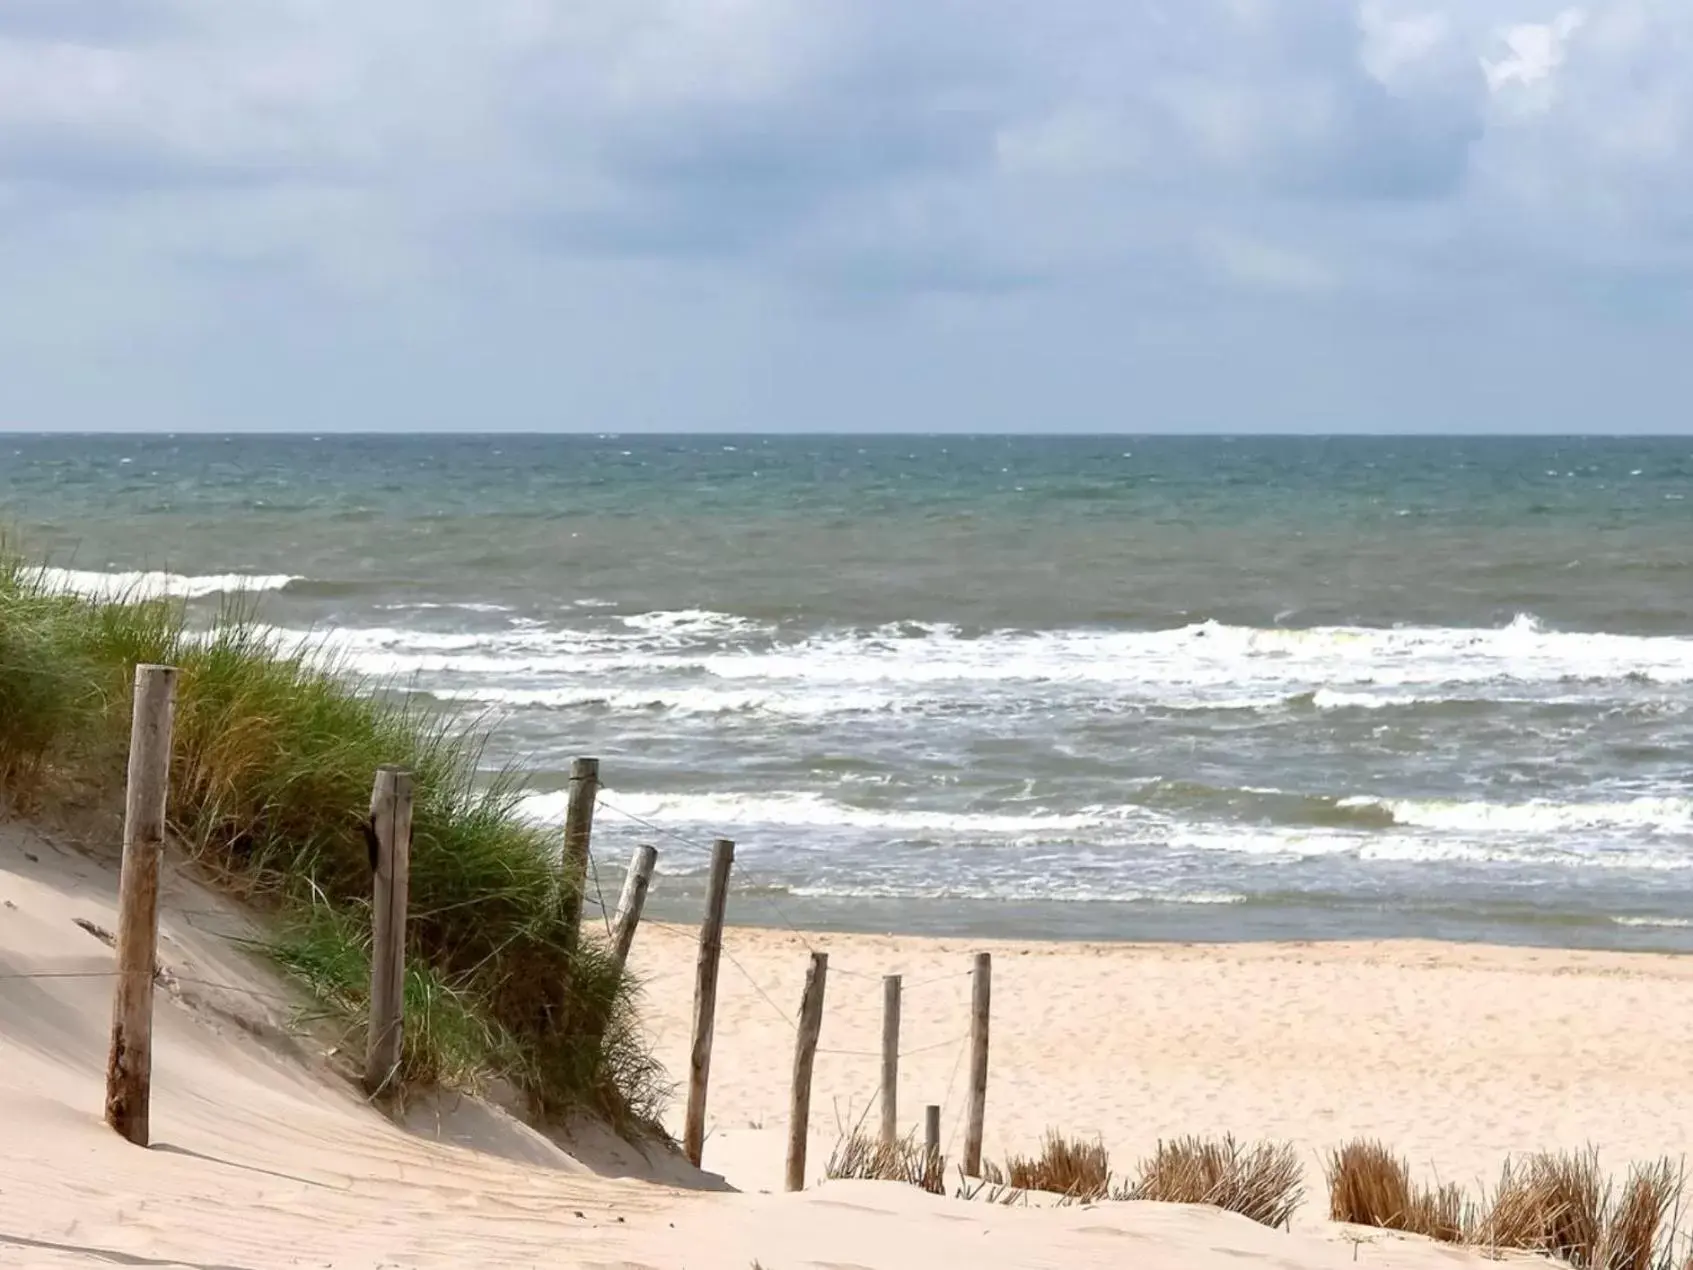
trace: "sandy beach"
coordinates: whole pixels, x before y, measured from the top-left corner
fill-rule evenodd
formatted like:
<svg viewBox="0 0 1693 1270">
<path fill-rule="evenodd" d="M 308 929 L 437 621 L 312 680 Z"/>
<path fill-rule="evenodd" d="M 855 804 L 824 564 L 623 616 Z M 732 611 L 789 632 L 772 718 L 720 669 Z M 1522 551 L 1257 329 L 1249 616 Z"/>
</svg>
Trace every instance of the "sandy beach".
<svg viewBox="0 0 1693 1270">
<path fill-rule="evenodd" d="M 1680 1156 L 1693 1146 L 1693 1117 L 1681 1055 L 1693 1040 L 1693 962 L 1686 958 L 1410 942 L 1161 946 L 1003 943 L 779 933 L 738 928 L 727 935 L 711 1090 L 711 1126 L 704 1162 L 747 1189 L 779 1185 L 793 1033 L 789 1022 L 800 998 L 809 946 L 830 953 L 830 974 L 814 1097 L 813 1173 L 822 1168 L 840 1125 L 875 1116 L 883 973 L 900 973 L 907 983 L 902 1060 L 902 1124 L 916 1128 L 925 1102 L 944 1105 L 943 1141 L 960 1144 L 963 1083 L 959 1041 L 968 1030 L 970 955 L 981 949 L 994 955 L 992 1038 L 986 1155 L 1031 1150 L 1048 1127 L 1103 1140 L 1124 1169 L 1164 1137 L 1220 1133 L 1291 1140 L 1310 1163 L 1306 1222 L 1321 1218 L 1321 1159 L 1354 1135 L 1379 1136 L 1430 1177 L 1468 1184 L 1493 1183 L 1507 1154 L 1598 1145 L 1611 1167 L 1662 1154 Z M 686 1071 L 693 932 L 646 928 L 637 948 L 661 1055 L 672 1072 Z"/>
<path fill-rule="evenodd" d="M 1684 1001 L 1693 967 L 1677 959 L 1412 944 L 1178 947 L 989 944 L 996 961 L 988 1155 L 1030 1148 L 1048 1125 L 1102 1138 L 1124 1163 L 1166 1135 L 1220 1132 L 1290 1138 L 1309 1159 L 1313 1194 L 1288 1235 L 1212 1210 L 1145 1204 L 1007 1210 L 882 1184 L 832 1183 L 796 1196 L 765 1194 L 779 1178 L 792 1032 L 778 1005 L 798 999 L 808 942 L 831 953 L 831 983 L 816 1082 L 812 1174 L 820 1174 L 840 1126 L 873 1111 L 881 973 L 907 976 L 906 1118 L 930 1100 L 947 1105 L 946 1138 L 956 1136 L 970 943 L 731 931 L 722 982 L 705 1165 L 742 1193 L 724 1194 L 674 1160 L 642 1156 L 591 1135 L 555 1142 L 474 1099 L 447 1099 L 415 1109 L 408 1129 L 383 1119 L 290 1024 L 297 998 L 238 942 L 249 919 L 177 870 L 165 891 L 151 1151 L 130 1148 L 99 1121 L 111 959 L 98 934 L 114 922 L 112 866 L 21 826 L 0 835 L 0 991 L 0 1262 L 19 1265 L 280 1266 L 580 1265 L 634 1267 L 930 1266 L 966 1254 L 982 1266 L 1117 1266 L 1129 1246 L 1142 1266 L 1482 1264 L 1476 1256 L 1375 1232 L 1359 1247 L 1323 1219 L 1318 1155 L 1353 1133 L 1379 1135 L 1446 1179 L 1490 1178 L 1505 1152 L 1598 1142 L 1612 1163 L 1686 1148 Z M 654 1040 L 672 1072 L 684 1071 L 693 932 L 651 924 L 637 946 Z"/>
</svg>

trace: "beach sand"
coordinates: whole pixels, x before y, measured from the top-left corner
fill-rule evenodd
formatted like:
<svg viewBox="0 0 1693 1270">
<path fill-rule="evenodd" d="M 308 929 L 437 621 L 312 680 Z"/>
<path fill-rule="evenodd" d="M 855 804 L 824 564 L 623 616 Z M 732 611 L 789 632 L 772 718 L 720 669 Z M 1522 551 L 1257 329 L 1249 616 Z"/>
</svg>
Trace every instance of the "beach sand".
<svg viewBox="0 0 1693 1270">
<path fill-rule="evenodd" d="M 718 1007 L 705 1164 L 745 1189 L 780 1185 L 794 1031 L 809 947 L 830 954 L 826 1007 L 814 1084 L 811 1172 L 818 1175 L 841 1126 L 876 1125 L 883 973 L 904 976 L 900 1125 L 916 1130 L 926 1103 L 943 1105 L 942 1142 L 961 1150 L 972 953 L 993 954 L 990 1074 L 985 1140 L 987 1158 L 1035 1148 L 1047 1127 L 1105 1142 L 1121 1170 L 1169 1137 L 1220 1133 L 1290 1140 L 1308 1162 L 1309 1190 L 1321 1196 L 1322 1162 L 1329 1150 L 1358 1134 L 1382 1139 L 1429 1179 L 1492 1185 L 1507 1154 L 1595 1145 L 1619 1173 L 1632 1161 L 1693 1148 L 1693 1106 L 1684 1056 L 1693 1044 L 1693 958 L 1412 942 L 1218 945 L 1040 944 L 729 930 Z M 638 938 L 635 965 L 649 977 L 647 1014 L 668 1069 L 685 1073 L 693 973 L 692 931 L 648 925 Z M 1307 1224 L 1326 1215 L 1318 1201 L 1301 1212 Z"/>
<path fill-rule="evenodd" d="M 830 1184 L 797 1196 L 758 1194 L 779 1178 L 793 1031 L 783 1015 L 798 1002 L 807 942 L 789 934 L 732 930 L 723 971 L 705 1163 L 747 1193 L 682 1189 L 689 1171 L 670 1160 L 654 1171 L 670 1184 L 595 1175 L 631 1171 L 634 1155 L 558 1144 L 470 1099 L 418 1109 L 411 1132 L 372 1112 L 308 1041 L 289 1038 L 294 998 L 286 983 L 228 937 L 251 929 L 244 915 L 177 872 L 166 889 L 155 1035 L 152 1150 L 131 1148 L 100 1123 L 110 984 L 115 869 L 23 826 L 0 827 L 0 1264 L 25 1266 L 344 1267 L 577 1266 L 787 1270 L 791 1267 L 1049 1267 L 1441 1267 L 1488 1264 L 1477 1255 L 1379 1234 L 1358 1248 L 1322 1220 L 1322 1196 L 1313 1193 L 1292 1235 L 1211 1210 L 1143 1204 L 1024 1210 L 942 1199 L 883 1184 Z M 1683 1102 L 1692 964 L 1673 959 L 1417 945 L 1300 947 L 996 946 L 988 1154 L 1031 1147 L 1048 1124 L 1103 1138 L 1125 1164 L 1163 1135 L 1221 1132 L 1291 1138 L 1310 1159 L 1352 1133 L 1376 1134 L 1447 1178 L 1490 1177 L 1507 1151 L 1601 1143 L 1611 1164 L 1686 1147 L 1691 1115 Z M 873 1109 L 882 972 L 907 976 L 905 1122 L 930 1100 L 947 1104 L 946 1137 L 956 1135 L 971 942 L 816 936 L 832 957 L 823 1047 L 817 1070 L 812 1173 L 821 1171 L 837 1127 Z M 653 923 L 636 943 L 655 1039 L 672 1073 L 684 1074 L 694 934 Z"/>
</svg>

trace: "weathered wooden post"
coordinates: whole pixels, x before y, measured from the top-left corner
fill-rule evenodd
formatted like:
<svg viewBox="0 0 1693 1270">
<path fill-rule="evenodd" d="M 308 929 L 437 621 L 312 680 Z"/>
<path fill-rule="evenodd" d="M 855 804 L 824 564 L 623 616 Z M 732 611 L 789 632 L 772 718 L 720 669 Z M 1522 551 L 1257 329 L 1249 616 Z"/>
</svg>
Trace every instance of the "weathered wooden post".
<svg viewBox="0 0 1693 1270">
<path fill-rule="evenodd" d="M 642 913 L 657 859 L 657 849 L 650 845 L 643 844 L 637 846 L 631 859 L 622 891 L 616 916 L 612 950 L 613 962 L 618 973 L 624 969 Z"/>
<path fill-rule="evenodd" d="M 571 771 L 564 831 L 563 857 L 565 892 L 565 926 L 561 936 L 566 949 L 573 952 L 579 941 L 588 877 L 593 817 L 599 788 L 599 759 L 580 757 L 573 760 Z"/>
<path fill-rule="evenodd" d="M 898 1140 L 898 1081 L 902 980 L 900 975 L 886 975 L 883 981 L 883 1016 L 880 1099 L 881 1121 L 881 1140 L 885 1146 L 893 1146 Z"/>
<path fill-rule="evenodd" d="M 385 766 L 376 772 L 370 805 L 370 825 L 375 852 L 373 889 L 370 1018 L 363 1086 L 372 1097 L 389 1092 L 400 1065 L 403 1037 L 404 959 L 409 887 L 409 866 L 413 801 L 412 774 L 396 768 Z"/>
<path fill-rule="evenodd" d="M 150 1092 L 153 997 L 158 919 L 159 878 L 165 831 L 177 669 L 158 665 L 138 665 L 135 670 L 116 939 L 117 972 L 106 1077 L 105 1120 L 135 1146 L 148 1147 L 150 1139 Z"/>
<path fill-rule="evenodd" d="M 988 1073 L 990 1000 L 991 996 L 991 954 L 980 953 L 975 956 L 973 979 L 971 1029 L 971 1064 L 963 1168 L 966 1176 L 979 1177 L 981 1171 Z"/>
<path fill-rule="evenodd" d="M 815 1056 L 822 1023 L 828 958 L 826 953 L 812 951 L 803 992 L 796 1041 L 790 1103 L 789 1136 L 786 1163 L 786 1190 L 792 1192 L 804 1189 L 809 1128 L 809 1112 Z"/>
<path fill-rule="evenodd" d="M 684 1147 L 687 1158 L 698 1168 L 701 1163 L 705 1131 L 705 1116 L 714 1023 L 715 1004 L 729 881 L 734 854 L 734 842 L 721 839 L 714 842 L 705 911 L 698 952 L 688 1100 L 684 1133 Z"/>
<path fill-rule="evenodd" d="M 926 1158 L 931 1168 L 938 1158 L 940 1150 L 940 1124 L 941 1106 L 930 1104 L 925 1107 L 924 1126 L 924 1143 Z"/>
</svg>

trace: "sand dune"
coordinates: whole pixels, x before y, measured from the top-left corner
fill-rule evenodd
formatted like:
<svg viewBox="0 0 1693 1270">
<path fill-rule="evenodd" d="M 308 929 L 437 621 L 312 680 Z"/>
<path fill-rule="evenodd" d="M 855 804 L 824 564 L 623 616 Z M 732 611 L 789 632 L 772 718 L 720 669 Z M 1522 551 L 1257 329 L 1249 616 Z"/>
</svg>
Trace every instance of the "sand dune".
<svg viewBox="0 0 1693 1270">
<path fill-rule="evenodd" d="M 598 1142 L 572 1152 L 481 1104 L 447 1099 L 418 1110 L 410 1132 L 370 1110 L 311 1045 L 289 1039 L 289 987 L 229 939 L 247 924 L 231 907 L 179 875 L 168 888 L 160 957 L 167 973 L 157 1010 L 152 1150 L 137 1151 L 99 1121 L 108 1013 L 115 872 L 17 825 L 0 829 L 0 1265 L 128 1265 L 228 1270 L 275 1266 L 426 1267 L 561 1265 L 737 1270 L 829 1265 L 897 1270 L 959 1263 L 995 1267 L 1433 1267 L 1483 1263 L 1472 1255 L 1380 1235 L 1358 1247 L 1314 1219 L 1290 1236 L 1212 1210 L 1137 1204 L 1051 1210 L 993 1208 L 876 1184 L 831 1184 L 795 1197 L 755 1193 L 778 1172 L 791 1034 L 772 1004 L 798 1001 L 804 947 L 791 936 L 735 931 L 725 972 L 706 1163 L 751 1191 L 723 1194 L 595 1173 L 643 1171 L 639 1157 Z M 1220 1129 L 1289 1136 L 1311 1151 L 1356 1130 L 1378 1132 L 1451 1175 L 1494 1166 L 1500 1151 L 1597 1139 L 1625 1156 L 1683 1148 L 1689 1122 L 1671 1095 L 1685 1084 L 1672 1060 L 1685 1047 L 1687 972 L 1676 960 L 1421 947 L 1164 949 L 997 947 L 994 1080 L 990 1100 L 990 1152 L 1028 1144 L 1048 1122 L 1098 1134 L 1129 1155 L 1162 1134 Z M 967 985 L 968 944 L 830 937 L 834 976 L 824 1047 L 874 1050 L 880 972 L 898 968 L 911 981 L 907 1094 L 912 1112 L 950 1086 Z M 692 935 L 651 926 L 639 944 L 657 1039 L 674 1071 L 682 1070 Z M 863 1111 L 874 1091 L 873 1058 L 825 1053 L 818 1070 L 818 1167 L 840 1118 Z M 665 1164 L 671 1184 L 689 1180 L 686 1168 Z"/>
</svg>

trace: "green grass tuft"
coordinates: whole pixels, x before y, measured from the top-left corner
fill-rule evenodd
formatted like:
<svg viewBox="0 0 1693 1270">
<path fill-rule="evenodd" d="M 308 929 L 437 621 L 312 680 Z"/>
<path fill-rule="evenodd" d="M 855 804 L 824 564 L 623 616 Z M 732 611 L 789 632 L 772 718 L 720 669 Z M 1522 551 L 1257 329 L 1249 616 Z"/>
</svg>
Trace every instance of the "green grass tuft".
<svg viewBox="0 0 1693 1270">
<path fill-rule="evenodd" d="M 342 673 L 314 647 L 285 647 L 260 624 L 250 602 L 228 604 L 207 630 L 191 631 L 180 603 L 134 599 L 90 600 L 45 592 L 30 568 L 0 540 L 0 792 L 20 806 L 39 807 L 122 791 L 133 668 L 140 661 L 179 667 L 169 816 L 174 837 L 212 874 L 239 894 L 277 906 L 284 921 L 274 952 L 315 993 L 325 1011 L 354 1026 L 367 1014 L 370 876 L 362 825 L 376 768 L 399 764 L 415 774 L 403 1081 L 461 1086 L 496 1075 L 513 1081 L 543 1118 L 590 1110 L 625 1128 L 651 1124 L 663 1094 L 661 1071 L 641 1044 L 633 1011 L 634 985 L 613 971 L 603 949 L 587 939 L 573 954 L 566 948 L 565 891 L 557 834 L 524 822 L 515 813 L 522 788 L 509 773 L 488 781 L 478 776 L 484 735 L 460 719 L 425 713 Z"/>
</svg>

